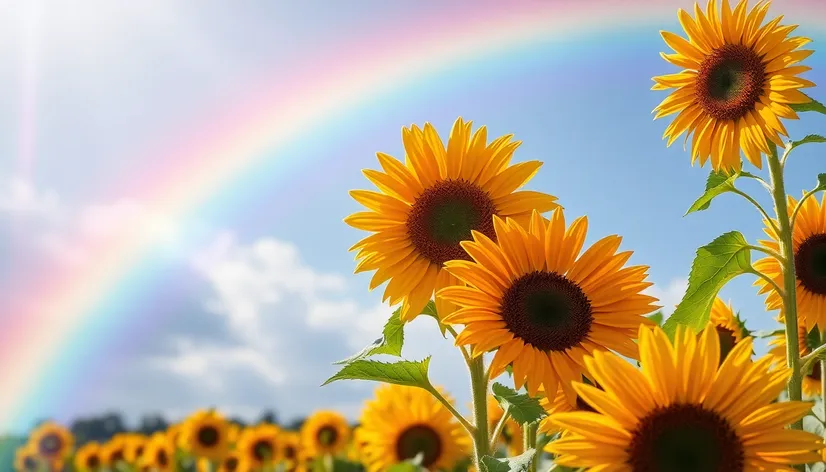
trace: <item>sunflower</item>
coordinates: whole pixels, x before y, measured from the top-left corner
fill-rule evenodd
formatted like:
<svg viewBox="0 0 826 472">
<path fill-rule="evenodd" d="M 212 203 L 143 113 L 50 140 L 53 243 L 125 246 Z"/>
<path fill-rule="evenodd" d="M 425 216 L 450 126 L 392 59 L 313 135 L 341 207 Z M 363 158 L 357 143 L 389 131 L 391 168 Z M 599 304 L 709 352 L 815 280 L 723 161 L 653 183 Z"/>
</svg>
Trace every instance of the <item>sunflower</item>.
<svg viewBox="0 0 826 472">
<path fill-rule="evenodd" d="M 176 470 L 175 447 L 171 440 L 166 434 L 160 433 L 155 433 L 146 441 L 141 455 L 139 461 L 141 465 L 157 472 L 171 472 Z"/>
<path fill-rule="evenodd" d="M 506 421 L 498 440 L 499 443 L 506 448 L 509 456 L 515 456 L 523 453 L 523 433 L 521 427 L 513 418 L 506 419 Z M 498 424 L 501 419 L 504 412 L 500 405 L 492 395 L 488 395 L 487 402 L 487 411 L 489 426 L 489 431 L 492 432 L 494 427 Z"/>
<path fill-rule="evenodd" d="M 70 431 L 64 427 L 53 422 L 49 421 L 36 428 L 31 434 L 30 440 L 36 449 L 39 456 L 51 463 L 60 462 L 64 460 L 67 455 L 71 453 L 73 447 L 74 439 Z"/>
<path fill-rule="evenodd" d="M 821 393 L 821 378 L 823 366 L 820 360 L 815 360 L 812 364 L 811 371 L 803 377 L 802 387 L 804 395 L 808 397 L 818 397 Z M 820 334 L 817 328 L 809 330 L 803 325 L 798 325 L 798 338 L 799 352 L 802 357 L 812 352 L 812 350 L 820 346 Z M 768 343 L 769 347 L 769 351 L 768 355 L 772 357 L 775 364 L 782 367 L 787 365 L 787 346 L 785 332 L 781 331 L 771 337 Z M 776 319 L 781 324 L 785 322 L 782 315 Z"/>
<path fill-rule="evenodd" d="M 361 416 L 361 427 L 360 440 L 364 442 L 362 450 L 365 468 L 370 472 L 386 470 L 393 465 L 422 455 L 421 466 L 429 470 L 449 469 L 470 452 L 470 439 L 466 431 L 456 420 L 451 413 L 428 392 L 420 388 L 386 384 L 377 388 L 374 399 L 367 401 Z"/>
<path fill-rule="evenodd" d="M 545 395 L 540 396 L 539 401 L 540 405 L 544 408 L 548 415 L 540 421 L 538 432 L 545 433 L 550 435 L 562 432 L 564 431 L 551 421 L 551 417 L 559 413 L 579 411 L 596 411 L 577 394 L 575 405 L 571 405 L 562 389 L 558 389 L 556 394 L 553 399 Z M 591 384 L 591 382 L 583 375 L 582 382 Z"/>
<path fill-rule="evenodd" d="M 183 424 L 177 423 L 172 425 L 167 428 L 166 434 L 172 444 L 177 448 L 181 446 L 180 442 L 181 436 L 183 429 Z"/>
<path fill-rule="evenodd" d="M 15 452 L 15 470 L 18 472 L 39 472 L 42 460 L 38 456 L 37 449 L 30 444 L 29 444 L 19 448 Z"/>
<path fill-rule="evenodd" d="M 259 468 L 272 463 L 278 460 L 280 456 L 279 441 L 279 428 L 270 424 L 262 424 L 244 430 L 238 441 L 236 448 L 244 458 L 245 457 L 253 468 Z"/>
<path fill-rule="evenodd" d="M 710 315 L 710 325 L 715 328 L 719 337 L 721 349 L 720 364 L 736 344 L 741 342 L 746 338 L 750 336 L 750 332 L 746 329 L 743 321 L 734 312 L 730 302 L 727 304 L 717 296 L 713 303 Z"/>
<path fill-rule="evenodd" d="M 678 73 L 655 77 L 653 90 L 676 89 L 655 110 L 657 118 L 680 113 L 665 131 L 669 147 L 681 134 L 686 133 L 686 140 L 694 133 L 691 149 L 692 164 L 699 158 L 702 167 L 710 156 L 714 171 L 741 169 L 741 150 L 748 160 L 758 168 L 762 167 L 762 155 L 769 152 L 767 138 L 781 147 L 785 146 L 780 137 L 789 135 L 779 118 L 798 119 L 797 115 L 789 105 L 806 103 L 811 100 L 799 90 L 815 84 L 797 76 L 811 68 L 797 64 L 814 51 L 798 49 L 812 41 L 804 37 L 788 37 L 797 26 L 780 26 L 782 15 L 762 25 L 771 2 L 760 2 L 748 11 L 746 0 L 741 0 L 732 11 L 726 0 L 718 10 L 717 0 L 709 0 L 705 13 L 695 2 L 695 19 L 682 9 L 678 10 L 679 20 L 689 40 L 669 32 L 661 32 L 662 37 L 675 54 L 660 54 L 667 61 L 685 70 Z"/>
<path fill-rule="evenodd" d="M 282 431 L 279 437 L 278 446 L 279 448 L 278 457 L 286 463 L 288 469 L 295 467 L 298 463 L 301 452 L 301 443 L 300 436 L 298 433 L 291 431 Z"/>
<path fill-rule="evenodd" d="M 800 324 L 826 330 L 826 194 L 823 199 L 820 203 L 814 198 L 809 198 L 804 202 L 797 215 L 792 229 L 796 284 L 797 314 Z M 768 257 L 755 262 L 754 267 L 775 281 L 779 286 L 783 287 L 783 270 L 776 258 Z M 781 309 L 783 304 L 781 298 L 768 282 L 759 277 L 754 284 L 761 287 L 759 293 L 769 292 L 765 304 L 769 310 Z M 759 242 L 763 245 L 777 252 L 779 239 L 768 221 L 764 230 L 772 240 Z M 797 200 L 789 195 L 788 204 L 790 213 L 798 206 Z"/>
<path fill-rule="evenodd" d="M 252 469 L 247 458 L 242 455 L 239 451 L 235 450 L 227 454 L 221 461 L 216 472 L 250 472 Z"/>
<path fill-rule="evenodd" d="M 542 164 L 538 161 L 529 161 L 510 166 L 510 160 L 520 142 L 511 142 L 511 135 L 501 137 L 486 145 L 487 132 L 484 126 L 471 135 L 471 123 L 459 119 L 454 123 L 446 149 L 432 125 L 426 122 L 423 130 L 414 125 L 401 131 L 406 157 L 405 164 L 382 152 L 377 155 L 384 172 L 365 170 L 364 175 L 380 189 L 381 193 L 363 190 L 350 191 L 351 196 L 370 210 L 353 214 L 344 220 L 350 226 L 375 233 L 353 246 L 350 250 L 358 250 L 356 273 L 377 270 L 369 285 L 371 290 L 389 280 L 383 298 L 394 305 L 402 301 L 401 318 L 404 323 L 419 315 L 436 290 L 459 283 L 450 274 L 441 270 L 444 262 L 456 259 L 470 259 L 459 243 L 470 238 L 473 230 L 493 237 L 492 215 L 510 217 L 521 221 L 529 218 L 533 209 L 543 212 L 557 208 L 556 197 L 533 191 L 516 191 L 534 175 Z M 435 306 L 440 317 L 456 308 L 437 298 Z"/>
<path fill-rule="evenodd" d="M 345 417 L 338 413 L 333 411 L 321 410 L 314 413 L 307 418 L 301 428 L 301 442 L 309 457 L 316 457 L 328 454 L 334 455 L 344 450 L 348 444 L 350 433 L 350 428 Z"/>
<path fill-rule="evenodd" d="M 352 439 L 347 450 L 347 459 L 350 461 L 359 463 L 363 461 L 363 449 L 365 445 L 363 429 L 360 425 L 352 430 Z"/>
<path fill-rule="evenodd" d="M 230 445 L 235 445 L 240 438 L 244 430 L 240 425 L 234 423 L 230 423 L 228 427 L 227 435 L 228 437 L 228 441 Z"/>
<path fill-rule="evenodd" d="M 148 438 L 139 434 L 125 434 L 125 440 L 126 446 L 124 450 L 124 456 L 126 463 L 135 464 L 139 462 L 146 446 L 147 440 Z"/>
<path fill-rule="evenodd" d="M 102 448 L 98 442 L 93 441 L 87 443 L 78 449 L 74 457 L 74 465 L 77 470 L 83 472 L 94 472 L 103 467 Z"/>
<path fill-rule="evenodd" d="M 112 468 L 117 467 L 118 464 L 126 461 L 127 436 L 121 434 L 117 434 L 101 447 L 102 459 L 103 464 Z"/>
<path fill-rule="evenodd" d="M 597 470 L 633 471 L 734 472 L 765 470 L 789 470 L 788 465 L 818 461 L 823 439 L 814 434 L 784 427 L 810 411 L 812 404 L 803 402 L 773 402 L 784 388 L 791 373 L 789 369 L 770 369 L 771 357 L 764 357 L 757 361 L 751 361 L 752 339 L 748 338 L 736 345 L 719 368 L 720 342 L 715 330 L 706 328 L 698 338 L 691 330 L 678 327 L 673 345 L 661 327 L 640 326 L 639 338 L 641 371 L 614 354 L 597 351 L 584 362 L 603 390 L 578 382 L 574 388 L 597 412 L 558 413 L 551 421 L 570 432 L 546 448 L 557 456 L 555 462 L 565 466 L 588 467 Z"/>
<path fill-rule="evenodd" d="M 180 440 L 184 447 L 195 455 L 211 460 L 220 460 L 227 452 L 229 445 L 229 423 L 217 412 L 213 410 L 196 412 L 185 421 Z"/>
<path fill-rule="evenodd" d="M 446 270 L 470 285 L 449 287 L 440 291 L 438 295 L 463 307 L 442 320 L 448 324 L 464 324 L 465 328 L 456 339 L 456 345 L 472 345 L 473 357 L 498 348 L 490 367 L 492 378 L 500 375 L 508 364 L 513 364 L 513 377 L 517 389 L 525 383 L 531 396 L 535 396 L 542 385 L 547 392 L 555 392 L 560 384 L 573 406 L 576 396 L 570 383 L 579 379 L 584 369 L 582 357 L 597 349 L 611 349 L 631 358 L 637 358 L 637 347 L 633 340 L 640 323 L 654 323 L 643 315 L 654 311 L 656 299 L 641 292 L 653 284 L 645 281 L 647 266 L 622 267 L 632 255 L 631 251 L 616 253 L 621 241 L 619 236 L 604 237 L 580 255 L 587 231 L 587 218 L 576 219 L 567 230 L 562 209 L 556 209 L 550 222 L 534 211 L 527 232 L 519 222 L 492 217 L 497 243 L 478 231 L 473 233 L 474 240 L 461 243 L 475 261 L 451 261 L 445 264 Z"/>
</svg>

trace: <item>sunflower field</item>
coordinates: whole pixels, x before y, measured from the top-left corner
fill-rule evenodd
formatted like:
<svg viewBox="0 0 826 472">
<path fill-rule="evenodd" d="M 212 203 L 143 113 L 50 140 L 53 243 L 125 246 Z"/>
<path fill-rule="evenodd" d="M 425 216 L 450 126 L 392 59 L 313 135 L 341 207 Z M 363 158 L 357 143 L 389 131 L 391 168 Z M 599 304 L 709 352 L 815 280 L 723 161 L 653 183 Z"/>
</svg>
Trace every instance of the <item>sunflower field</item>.
<svg viewBox="0 0 826 472">
<path fill-rule="evenodd" d="M 368 234 L 353 245 L 356 273 L 371 272 L 369 291 L 384 285 L 383 298 L 394 310 L 377 341 L 337 364 L 339 371 L 323 384 L 354 379 L 377 383 L 354 426 L 336 411 L 316 411 L 295 432 L 272 424 L 238 427 L 215 410 L 197 411 L 182 422 L 150 436 L 119 434 L 106 443 L 77 444 L 67 429 L 51 422 L 39 426 L 16 452 L 15 471 L 166 472 L 185 470 L 219 472 L 278 471 L 505 471 L 688 472 L 826 471 L 824 399 L 826 395 L 826 222 L 826 173 L 813 177 L 814 189 L 786 189 L 784 171 L 797 147 L 826 143 L 823 134 L 789 137 L 783 122 L 826 112 L 811 90 L 816 85 L 805 79 L 808 37 L 792 35 L 796 28 L 769 14 L 770 1 L 755 4 L 711 1 L 677 13 L 683 32 L 660 32 L 670 51 L 661 58 L 678 69 L 653 78 L 653 91 L 668 93 L 654 111 L 655 119 L 674 117 L 663 136 L 669 146 L 683 135 L 691 164 L 711 165 L 707 185 L 687 213 L 705 210 L 718 195 L 731 192 L 749 201 L 762 221 L 767 239 L 751 243 L 738 230 L 723 234 L 697 250 L 685 295 L 669 319 L 663 319 L 658 300 L 649 294 L 648 266 L 627 264 L 633 252 L 623 247 L 620 235 L 608 235 L 587 246 L 588 217 L 568 214 L 553 194 L 522 189 L 542 168 L 542 161 L 510 162 L 520 143 L 511 136 L 489 137 L 486 129 L 459 118 L 446 135 L 428 123 L 402 128 L 403 158 L 377 152 L 379 168 L 362 171 L 374 188 L 349 193 L 365 209 L 346 218 L 345 223 Z M 469 414 L 427 376 L 432 359 L 403 359 L 404 330 L 407 323 L 431 323 L 434 343 L 451 342 L 465 359 L 472 400 Z M 743 273 L 756 277 L 756 290 L 778 321 L 775 332 L 750 332 L 732 304 L 717 296 L 722 286 Z M 765 208 L 737 185 L 742 178 L 756 183 L 771 196 L 774 208 Z M 756 338 L 768 338 L 769 354 L 756 357 L 753 347 Z"/>
</svg>

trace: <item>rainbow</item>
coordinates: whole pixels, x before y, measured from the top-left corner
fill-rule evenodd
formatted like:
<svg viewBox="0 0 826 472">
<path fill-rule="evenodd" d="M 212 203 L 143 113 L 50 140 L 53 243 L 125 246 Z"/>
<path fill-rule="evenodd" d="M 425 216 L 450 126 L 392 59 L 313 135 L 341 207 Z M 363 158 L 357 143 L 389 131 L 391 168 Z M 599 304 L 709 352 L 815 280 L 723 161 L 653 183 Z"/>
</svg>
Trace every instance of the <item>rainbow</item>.
<svg viewBox="0 0 826 472">
<path fill-rule="evenodd" d="M 651 35 L 657 35 L 658 26 L 675 23 L 675 8 L 689 3 L 654 0 L 525 0 L 518 2 L 482 1 L 469 8 L 455 8 L 436 17 L 409 18 L 403 33 L 379 30 L 364 40 L 341 48 L 349 54 L 313 57 L 311 62 L 295 67 L 283 78 L 267 81 L 262 88 L 251 91 L 245 106 L 235 107 L 211 122 L 195 127 L 191 137 L 163 152 L 176 167 L 152 176 L 154 183 L 141 190 L 164 216 L 178 220 L 196 211 L 209 197 L 233 184 L 243 173 L 277 155 L 279 150 L 329 116 L 342 113 L 376 96 L 437 73 L 450 70 L 453 62 L 503 53 L 541 41 L 590 34 L 620 26 L 652 25 Z M 127 236 L 97 250 L 96 261 L 79 277 L 62 277 L 44 286 L 32 287 L 31 296 L 43 302 L 28 312 L 13 316 L 0 334 L 0 430 L 18 428 L 23 414 L 34 407 L 48 384 L 53 396 L 60 391 L 48 378 L 51 372 L 76 373 L 77 351 L 94 351 L 97 341 L 92 333 L 103 321 L 99 313 L 108 296 L 134 274 L 149 248 L 145 238 Z M 821 0 L 783 0 L 782 9 L 788 17 L 806 19 L 809 26 L 826 25 L 826 3 Z"/>
</svg>

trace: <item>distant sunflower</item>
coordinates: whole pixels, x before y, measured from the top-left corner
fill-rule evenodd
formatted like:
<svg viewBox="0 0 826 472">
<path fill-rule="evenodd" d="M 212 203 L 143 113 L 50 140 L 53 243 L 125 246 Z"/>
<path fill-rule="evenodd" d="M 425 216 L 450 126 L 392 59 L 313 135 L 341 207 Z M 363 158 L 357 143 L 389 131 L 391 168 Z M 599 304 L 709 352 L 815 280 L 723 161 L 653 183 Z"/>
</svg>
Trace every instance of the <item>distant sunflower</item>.
<svg viewBox="0 0 826 472">
<path fill-rule="evenodd" d="M 96 472 L 104 466 L 102 455 L 102 446 L 97 442 L 92 441 L 87 443 L 78 449 L 74 457 L 74 461 L 75 469 L 81 472 Z"/>
<path fill-rule="evenodd" d="M 347 459 L 353 462 L 359 463 L 363 461 L 363 449 L 366 443 L 364 439 L 363 428 L 359 426 L 352 429 L 352 439 L 347 451 Z"/>
<path fill-rule="evenodd" d="M 216 472 L 248 472 L 252 470 L 247 457 L 244 457 L 238 450 L 233 450 L 221 460 Z"/>
<path fill-rule="evenodd" d="M 820 360 L 815 360 L 812 364 L 811 370 L 804 376 L 802 385 L 803 393 L 806 397 L 818 397 L 821 393 L 821 380 L 823 364 Z M 798 327 L 798 338 L 799 352 L 801 357 L 806 355 L 812 352 L 812 350 L 820 346 L 820 334 L 817 328 L 808 329 L 801 323 Z M 779 333 L 772 336 L 768 343 L 769 347 L 769 354 L 776 365 L 783 367 L 787 366 L 787 346 L 785 333 Z M 776 319 L 781 324 L 785 322 L 782 315 Z"/>
<path fill-rule="evenodd" d="M 470 452 L 470 438 L 465 430 L 450 412 L 427 391 L 414 387 L 385 384 L 376 389 L 375 398 L 367 401 L 361 416 L 361 428 L 360 438 L 363 442 L 363 463 L 369 472 L 376 472 L 386 470 L 393 465 L 422 455 L 421 465 L 428 470 L 449 470 Z"/>
<path fill-rule="evenodd" d="M 508 456 L 515 456 L 523 453 L 523 434 L 521 426 L 511 417 L 506 422 L 499 437 L 498 442 L 507 449 Z M 492 395 L 488 395 L 487 402 L 487 411 L 489 426 L 489 432 L 493 432 L 493 428 L 498 424 L 501 419 L 504 412 L 498 402 Z"/>
<path fill-rule="evenodd" d="M 227 433 L 228 441 L 230 445 L 235 445 L 240 438 L 244 430 L 240 425 L 233 423 L 229 423 Z"/>
<path fill-rule="evenodd" d="M 30 444 L 19 448 L 15 451 L 15 470 L 18 472 L 39 472 L 42 460 L 38 456 L 37 449 Z"/>
<path fill-rule="evenodd" d="M 661 54 L 665 60 L 684 69 L 678 73 L 655 77 L 654 90 L 676 89 L 655 109 L 657 118 L 679 113 L 663 134 L 670 146 L 681 134 L 694 135 L 691 149 L 692 163 L 699 159 L 701 166 L 711 157 L 711 165 L 714 171 L 739 169 L 742 164 L 740 152 L 759 169 L 762 165 L 762 155 L 769 152 L 767 138 L 779 146 L 784 147 L 781 137 L 789 135 L 779 118 L 798 119 L 797 115 L 789 105 L 806 103 L 811 100 L 799 90 L 816 84 L 797 76 L 811 68 L 797 64 L 814 51 L 798 49 L 812 41 L 808 38 L 787 36 L 798 27 L 779 25 L 782 15 L 762 25 L 771 2 L 759 2 L 749 11 L 746 0 L 741 0 L 732 11 L 727 0 L 718 11 L 717 0 L 709 0 L 705 13 L 695 2 L 695 19 L 683 10 L 678 10 L 679 20 L 689 40 L 669 32 L 661 32 L 662 37 L 675 54 Z"/>
<path fill-rule="evenodd" d="M 353 214 L 344 220 L 350 226 L 375 233 L 353 246 L 350 250 L 358 250 L 356 273 L 376 270 L 369 286 L 371 290 L 390 280 L 382 297 L 393 305 L 402 302 L 401 320 L 407 322 L 418 316 L 436 290 L 459 283 L 453 276 L 441 270 L 444 262 L 456 259 L 470 260 L 459 242 L 470 239 L 472 230 L 494 237 L 492 215 L 527 221 L 532 210 L 544 212 L 558 207 L 555 197 L 535 191 L 515 191 L 533 177 L 542 164 L 536 160 L 510 165 L 513 153 L 521 142 L 511 142 L 512 135 L 503 136 L 486 145 L 487 132 L 484 126 L 471 135 L 471 123 L 459 119 L 454 123 L 446 149 L 432 125 L 426 122 L 423 130 L 414 125 L 401 131 L 407 161 L 403 163 L 384 153 L 376 154 L 384 171 L 365 170 L 364 175 L 382 191 L 351 190 L 351 196 L 370 210 Z M 447 315 L 455 307 L 436 298 L 438 316 Z"/>
<path fill-rule="evenodd" d="M 291 431 L 282 431 L 279 437 L 278 445 L 279 449 L 278 457 L 286 463 L 288 469 L 297 465 L 301 451 L 301 445 L 300 436 L 298 433 Z"/>
<path fill-rule="evenodd" d="M 142 466 L 147 467 L 156 472 L 172 472 L 176 470 L 175 452 L 175 448 L 169 437 L 162 433 L 154 433 L 145 443 L 139 462 Z"/>
<path fill-rule="evenodd" d="M 182 431 L 181 441 L 185 448 L 197 456 L 212 460 L 220 460 L 227 452 L 229 445 L 229 425 L 222 415 L 214 410 L 196 412 L 186 420 Z"/>
<path fill-rule="evenodd" d="M 177 448 L 181 447 L 180 442 L 181 437 L 181 433 L 183 430 L 183 424 L 179 423 L 175 423 L 177 424 L 172 425 L 167 428 L 166 434 L 172 444 Z"/>
<path fill-rule="evenodd" d="M 70 431 L 64 427 L 56 423 L 50 421 L 38 426 L 31 434 L 30 440 L 36 449 L 39 456 L 51 463 L 64 460 L 71 453 L 74 443 L 74 439 Z"/>
<path fill-rule="evenodd" d="M 243 457 L 246 457 L 252 468 L 258 468 L 270 465 L 279 459 L 280 454 L 279 443 L 279 439 L 280 432 L 278 427 L 270 424 L 261 424 L 244 430 L 239 439 L 236 448 Z"/>
<path fill-rule="evenodd" d="M 350 428 L 345 417 L 334 411 L 322 410 L 313 413 L 303 424 L 300 431 L 302 445 L 306 450 L 308 456 L 316 457 L 328 454 L 334 455 L 345 450 L 350 436 Z"/>
<path fill-rule="evenodd" d="M 546 449 L 557 455 L 554 462 L 566 466 L 591 468 L 596 470 L 639 471 L 728 472 L 791 470 L 788 465 L 818 461 L 823 443 L 819 436 L 804 431 L 785 429 L 786 425 L 800 418 L 810 411 L 812 404 L 801 402 L 773 402 L 783 390 L 791 373 L 788 369 L 772 369 L 770 356 L 751 362 L 752 339 L 748 338 L 736 345 L 719 368 L 720 344 L 715 331 L 706 328 L 698 338 L 690 329 L 678 328 L 673 345 L 661 328 L 640 326 L 639 340 L 641 359 L 641 371 L 614 354 L 598 351 L 584 361 L 603 390 L 581 383 L 575 383 L 575 389 L 597 412 L 557 413 L 550 421 L 570 432 Z"/>
<path fill-rule="evenodd" d="M 718 297 L 714 300 L 710 314 L 710 323 L 716 330 L 719 337 L 721 349 L 720 354 L 720 364 L 725 358 L 737 343 L 741 342 L 750 335 L 743 322 L 734 312 L 730 302 L 727 304 L 720 298 Z"/>
<path fill-rule="evenodd" d="M 577 394 L 575 405 L 571 405 L 562 389 L 558 389 L 556 394 L 553 399 L 544 395 L 540 397 L 539 401 L 540 405 L 544 408 L 548 415 L 540 421 L 538 433 L 555 434 L 564 431 L 551 421 L 552 417 L 559 413 L 579 411 L 596 411 Z M 582 382 L 589 383 L 587 379 L 583 377 Z"/>
<path fill-rule="evenodd" d="M 820 203 L 813 197 L 806 200 L 799 211 L 792 229 L 796 284 L 797 313 L 800 324 L 826 330 L 826 193 Z M 783 287 L 783 272 L 778 260 L 770 256 L 755 262 L 754 267 L 775 281 L 779 286 Z M 768 282 L 759 277 L 754 284 L 761 287 L 759 293 L 769 292 L 765 304 L 769 310 L 782 309 L 782 299 Z M 763 245 L 777 251 L 779 239 L 768 223 L 764 230 L 772 240 L 759 242 Z M 797 206 L 797 200 L 789 195 L 788 204 L 790 214 Z"/>
<path fill-rule="evenodd" d="M 438 295 L 464 308 L 444 318 L 443 323 L 466 325 L 455 341 L 457 345 L 472 345 L 472 356 L 479 356 L 488 351 L 497 350 L 490 367 L 492 378 L 500 375 L 508 364 L 513 364 L 513 378 L 517 389 L 525 384 L 533 397 L 544 384 L 545 391 L 555 392 L 560 384 L 573 405 L 576 395 L 571 385 L 584 371 L 582 357 L 598 349 L 614 350 L 628 357 L 637 358 L 637 347 L 634 341 L 640 323 L 653 323 L 643 315 L 655 311 L 657 299 L 642 293 L 651 283 L 645 281 L 647 266 L 622 267 L 632 255 L 631 251 L 617 253 L 622 238 L 615 235 L 601 239 L 580 255 L 587 231 L 587 218 L 577 218 L 566 230 L 563 210 L 556 209 L 550 222 L 535 212 L 527 230 L 517 222 L 493 217 L 497 243 L 482 233 L 473 232 L 473 241 L 462 242 L 462 246 L 475 261 L 449 261 L 445 269 L 470 286 L 444 288 Z"/>
<path fill-rule="evenodd" d="M 116 434 L 107 442 L 102 445 L 102 457 L 104 465 L 113 468 L 117 467 L 119 463 L 127 461 L 126 460 L 127 437 L 122 434 Z"/>
<path fill-rule="evenodd" d="M 148 438 L 139 434 L 128 434 L 125 436 L 126 446 L 124 452 L 124 456 L 127 463 L 134 464 L 139 462 L 145 448 Z"/>
</svg>

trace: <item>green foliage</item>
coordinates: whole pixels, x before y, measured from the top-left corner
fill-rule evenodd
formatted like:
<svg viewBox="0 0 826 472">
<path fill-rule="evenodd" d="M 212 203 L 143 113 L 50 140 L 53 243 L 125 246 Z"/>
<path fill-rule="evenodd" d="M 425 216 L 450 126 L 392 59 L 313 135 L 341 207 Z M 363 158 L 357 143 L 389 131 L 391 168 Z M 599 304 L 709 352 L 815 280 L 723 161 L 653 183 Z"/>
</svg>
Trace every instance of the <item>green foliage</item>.
<svg viewBox="0 0 826 472">
<path fill-rule="evenodd" d="M 369 360 L 358 360 L 348 363 L 336 374 L 322 384 L 323 386 L 338 380 L 368 380 L 408 386 L 415 386 L 430 389 L 432 387 L 428 378 L 428 372 L 430 357 L 427 357 L 421 361 L 408 361 L 404 360 L 391 363 Z"/>
<path fill-rule="evenodd" d="M 311 468 L 312 472 L 363 472 L 364 468 L 361 464 L 345 460 L 341 458 L 328 456 L 323 456 L 315 459 L 312 463 Z"/>
<path fill-rule="evenodd" d="M 647 317 L 653 321 L 658 325 L 662 326 L 663 321 L 664 317 L 662 311 L 658 311 L 648 316 Z"/>
<path fill-rule="evenodd" d="M 811 111 L 819 113 L 826 115 L 826 106 L 810 97 L 807 97 L 811 100 L 809 103 L 799 104 L 790 104 L 789 106 L 796 112 L 807 112 Z"/>
<path fill-rule="evenodd" d="M 334 363 L 336 365 L 346 364 L 361 359 L 375 355 L 385 354 L 400 357 L 404 341 L 404 326 L 400 319 L 401 307 L 393 312 L 383 328 L 383 335 L 361 351 L 353 355 L 348 358 Z"/>
<path fill-rule="evenodd" d="M 702 211 L 708 209 L 712 200 L 723 193 L 735 191 L 736 189 L 734 182 L 741 177 L 746 177 L 755 178 L 756 176 L 747 172 L 740 171 L 729 175 L 724 172 L 718 172 L 712 171 L 707 180 L 705 191 L 702 196 L 697 199 L 686 212 L 684 216 L 697 211 Z"/>
<path fill-rule="evenodd" d="M 787 153 L 793 149 L 801 145 L 809 143 L 826 143 L 826 137 L 820 135 L 814 134 L 810 134 L 799 140 L 794 141 L 790 141 L 787 146 Z"/>
<path fill-rule="evenodd" d="M 826 173 L 820 173 L 822 174 L 818 174 L 817 178 L 818 182 L 816 188 L 812 191 L 815 192 L 826 190 Z"/>
<path fill-rule="evenodd" d="M 424 454 L 420 452 L 417 456 L 409 460 L 398 463 L 388 468 L 386 472 L 425 472 L 428 470 L 420 466 L 424 458 Z"/>
<path fill-rule="evenodd" d="M 678 324 L 692 327 L 696 331 L 703 329 L 707 324 L 712 304 L 720 289 L 729 281 L 739 275 L 755 272 L 751 265 L 749 244 L 741 233 L 733 231 L 722 235 L 710 243 L 698 249 L 689 275 L 688 286 L 686 293 L 674 312 L 664 324 L 663 328 L 672 338 Z"/>
<path fill-rule="evenodd" d="M 429 316 L 435 319 L 437 323 L 443 338 L 447 338 L 446 337 L 447 326 L 441 323 L 436 307 L 434 300 L 430 300 L 427 304 L 423 310 L 421 314 Z"/>
<path fill-rule="evenodd" d="M 481 458 L 481 464 L 482 472 L 527 472 L 534 457 L 536 451 L 533 449 L 529 449 L 523 453 L 517 456 L 506 458 L 497 458 L 489 456 L 485 456 Z"/>
<path fill-rule="evenodd" d="M 546 412 L 539 403 L 537 399 L 533 398 L 526 394 L 521 394 L 516 391 L 497 382 L 493 384 L 492 389 L 493 395 L 499 403 L 503 409 L 507 410 L 512 418 L 519 424 L 529 423 L 537 421 L 546 416 Z"/>
</svg>

